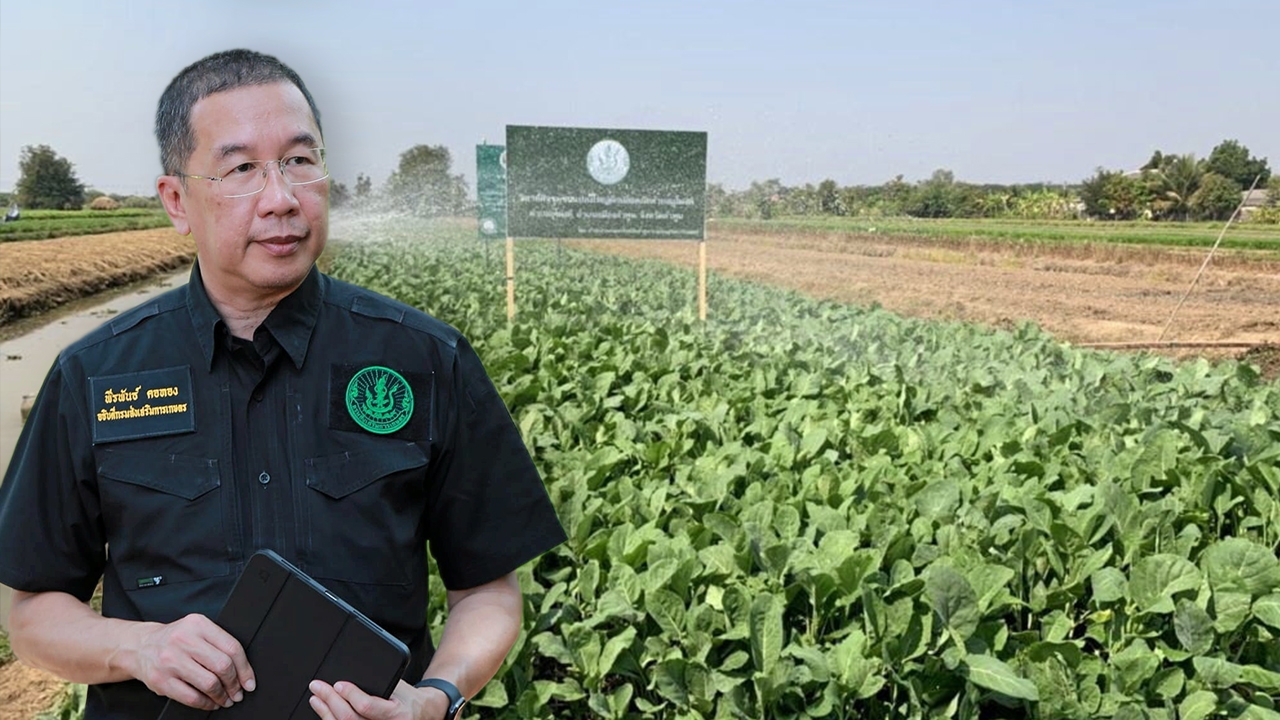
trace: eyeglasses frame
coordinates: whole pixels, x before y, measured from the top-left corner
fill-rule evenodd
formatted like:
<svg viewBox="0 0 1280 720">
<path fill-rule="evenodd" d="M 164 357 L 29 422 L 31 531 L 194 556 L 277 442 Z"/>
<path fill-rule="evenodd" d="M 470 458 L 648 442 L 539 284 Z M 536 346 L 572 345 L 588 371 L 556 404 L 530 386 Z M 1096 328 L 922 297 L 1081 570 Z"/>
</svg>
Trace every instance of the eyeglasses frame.
<svg viewBox="0 0 1280 720">
<path fill-rule="evenodd" d="M 314 184 L 330 177 L 325 158 L 325 147 L 315 147 L 308 150 L 318 151 L 320 162 L 325 171 L 322 177 L 314 180 L 297 183 L 290 180 L 284 171 L 283 162 L 297 155 L 291 155 L 287 157 L 273 160 L 248 160 L 237 163 L 231 167 L 246 163 L 262 163 L 263 175 L 264 182 L 262 187 L 253 192 L 235 195 L 223 195 L 224 198 L 233 199 L 247 197 L 263 192 L 267 185 L 266 179 L 272 164 L 278 168 L 283 179 L 291 187 Z M 181 178 L 187 178 L 202 179 L 222 183 L 226 178 L 185 173 L 177 170 L 174 175 Z"/>
</svg>

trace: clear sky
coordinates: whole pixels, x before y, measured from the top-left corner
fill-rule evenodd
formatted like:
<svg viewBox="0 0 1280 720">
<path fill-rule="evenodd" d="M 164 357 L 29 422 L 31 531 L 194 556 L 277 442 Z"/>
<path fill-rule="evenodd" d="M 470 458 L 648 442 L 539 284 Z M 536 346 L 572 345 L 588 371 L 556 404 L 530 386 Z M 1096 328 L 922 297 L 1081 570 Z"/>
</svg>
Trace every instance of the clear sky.
<svg viewBox="0 0 1280 720">
<path fill-rule="evenodd" d="M 941 166 L 973 182 L 1079 181 L 1099 166 L 1127 170 L 1142 164 L 1154 149 L 1205 156 L 1220 140 L 1233 137 L 1280 167 L 1280 3 L 1276 0 L 1043 0 L 912 2 L 693 0 L 633 2 L 389 2 L 341 0 L 236 0 L 137 2 L 0 0 L 0 190 L 14 187 L 22 146 L 46 143 L 73 162 L 82 182 L 108 192 L 152 194 L 159 166 L 152 129 L 155 102 L 178 70 L 212 51 L 244 46 L 276 55 L 299 71 L 320 104 L 334 177 L 351 185 L 360 171 L 382 185 L 403 151 L 416 144 L 445 144 L 473 186 L 475 142 L 502 142 L 506 123 L 708 131 L 708 180 L 737 188 L 774 176 L 791 185 L 831 178 L 842 184 L 879 184 L 898 174 L 917 181 Z"/>
</svg>

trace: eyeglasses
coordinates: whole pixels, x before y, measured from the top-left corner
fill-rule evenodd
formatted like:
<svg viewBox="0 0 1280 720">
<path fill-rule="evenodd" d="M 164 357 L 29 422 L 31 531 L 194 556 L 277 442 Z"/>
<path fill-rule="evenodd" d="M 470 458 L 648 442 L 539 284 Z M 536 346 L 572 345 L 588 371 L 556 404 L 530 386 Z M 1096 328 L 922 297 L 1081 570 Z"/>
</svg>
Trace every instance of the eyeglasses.
<svg viewBox="0 0 1280 720">
<path fill-rule="evenodd" d="M 218 182 L 221 196 L 228 198 L 245 197 L 259 193 L 266 187 L 268 172 L 276 165 L 290 186 L 306 185 L 319 182 L 329 177 L 324 158 L 324 148 L 312 148 L 299 151 L 280 160 L 252 160 L 219 167 L 213 176 L 189 174 L 178 172 L 178 176 Z"/>
</svg>

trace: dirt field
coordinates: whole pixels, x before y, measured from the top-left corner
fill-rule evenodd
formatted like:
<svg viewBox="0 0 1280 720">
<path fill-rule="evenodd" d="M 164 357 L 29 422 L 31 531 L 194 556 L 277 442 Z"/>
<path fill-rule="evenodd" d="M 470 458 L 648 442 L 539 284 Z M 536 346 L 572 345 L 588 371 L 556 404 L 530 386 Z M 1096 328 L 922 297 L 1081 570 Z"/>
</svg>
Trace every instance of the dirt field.
<svg viewBox="0 0 1280 720">
<path fill-rule="evenodd" d="M 149 277 L 160 272 L 178 268 L 194 259 L 195 246 L 191 239 L 166 228 L 52 239 L 0 243 L 0 325 L 62 304 L 68 301 Z"/>
<path fill-rule="evenodd" d="M 18 662 L 12 662 L 0 667 L 0 720 L 30 720 L 38 714 L 50 709 L 59 699 L 66 686 L 56 678 L 41 671 L 30 668 Z"/>
<path fill-rule="evenodd" d="M 707 266 L 713 272 L 792 288 L 818 297 L 861 304 L 877 303 L 891 311 L 913 316 L 962 320 L 1003 327 L 1028 319 L 1072 343 L 1155 342 L 1204 259 L 1206 252 L 1116 245 L 1048 244 L 1025 245 L 995 241 L 967 241 L 876 235 L 795 235 L 711 232 L 708 239 Z M 1239 251 L 1215 256 L 1175 319 L 1165 341 L 1280 343 L 1280 257 Z M 696 268 L 697 251 L 693 243 L 642 241 L 582 241 L 576 246 L 628 256 L 654 258 Z M 1200 350 L 1177 354 L 1240 355 L 1244 350 Z M 1255 350 L 1251 358 L 1263 364 L 1275 362 L 1275 355 Z M 712 314 L 716 299 L 708 298 Z"/>
</svg>

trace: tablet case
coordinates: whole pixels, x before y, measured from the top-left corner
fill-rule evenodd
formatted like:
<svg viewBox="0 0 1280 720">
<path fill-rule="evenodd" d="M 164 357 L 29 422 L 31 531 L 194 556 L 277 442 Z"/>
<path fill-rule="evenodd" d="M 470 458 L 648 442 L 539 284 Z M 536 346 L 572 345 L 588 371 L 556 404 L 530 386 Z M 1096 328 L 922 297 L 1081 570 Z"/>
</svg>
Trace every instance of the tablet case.
<svg viewBox="0 0 1280 720">
<path fill-rule="evenodd" d="M 408 647 L 271 550 L 263 550 L 251 557 L 215 622 L 240 642 L 255 673 L 256 689 L 231 707 L 209 711 L 192 708 L 170 699 L 158 720 L 311 720 L 318 717 L 309 705 L 308 683 L 315 678 L 331 684 L 344 679 L 369 694 L 388 699 L 400 679 L 410 659 Z"/>
</svg>

